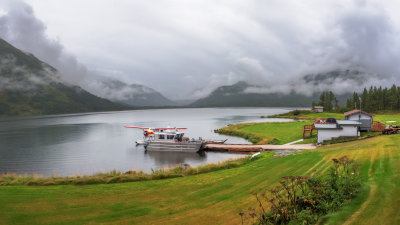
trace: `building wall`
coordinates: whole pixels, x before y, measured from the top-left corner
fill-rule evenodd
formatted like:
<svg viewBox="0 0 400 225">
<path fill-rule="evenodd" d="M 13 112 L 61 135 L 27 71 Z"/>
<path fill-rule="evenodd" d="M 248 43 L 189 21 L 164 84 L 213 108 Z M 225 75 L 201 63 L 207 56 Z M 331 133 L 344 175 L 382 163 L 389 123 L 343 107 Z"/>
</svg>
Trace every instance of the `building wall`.
<svg viewBox="0 0 400 225">
<path fill-rule="evenodd" d="M 332 138 L 339 137 L 357 137 L 358 135 L 358 126 L 352 125 L 343 125 L 342 128 L 344 129 L 319 129 L 318 132 L 318 138 L 317 142 L 320 143 L 321 143 L 326 140 L 331 140 Z"/>
<path fill-rule="evenodd" d="M 371 116 L 361 113 L 361 120 L 359 120 L 359 113 L 351 115 L 347 117 L 346 116 L 347 120 L 348 120 L 358 121 L 362 123 L 361 127 L 360 125 L 360 130 L 365 131 L 369 131 L 372 127 L 373 120 Z"/>
<path fill-rule="evenodd" d="M 323 112 L 323 108 L 314 108 L 314 110 L 313 111 L 318 113 L 322 113 Z"/>
</svg>

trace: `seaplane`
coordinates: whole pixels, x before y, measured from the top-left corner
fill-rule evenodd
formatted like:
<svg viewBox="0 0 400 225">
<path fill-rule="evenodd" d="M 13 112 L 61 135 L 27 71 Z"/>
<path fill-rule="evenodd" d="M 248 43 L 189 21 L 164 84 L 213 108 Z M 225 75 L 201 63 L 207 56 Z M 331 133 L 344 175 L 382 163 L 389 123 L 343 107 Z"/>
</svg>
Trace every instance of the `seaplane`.
<svg viewBox="0 0 400 225">
<path fill-rule="evenodd" d="M 143 127 L 131 126 L 124 126 L 125 128 L 129 128 L 142 129 L 144 137 L 143 140 L 136 141 L 137 145 L 143 144 L 147 152 L 148 151 L 170 151 L 193 152 L 197 152 L 201 150 L 205 143 L 205 142 L 202 138 L 196 139 L 189 139 L 188 137 L 184 137 L 184 131 L 188 128 L 178 128 L 174 127 L 158 128 Z"/>
</svg>

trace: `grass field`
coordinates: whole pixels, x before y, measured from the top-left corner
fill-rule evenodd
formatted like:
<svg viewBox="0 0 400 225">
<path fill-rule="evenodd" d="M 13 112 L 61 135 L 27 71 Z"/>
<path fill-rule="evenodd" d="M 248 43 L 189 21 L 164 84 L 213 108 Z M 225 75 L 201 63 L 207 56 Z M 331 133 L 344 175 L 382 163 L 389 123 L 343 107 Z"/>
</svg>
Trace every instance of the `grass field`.
<svg viewBox="0 0 400 225">
<path fill-rule="evenodd" d="M 244 137 L 245 138 L 255 143 L 262 144 L 284 144 L 301 139 L 303 134 L 303 126 L 313 124 L 309 121 L 298 121 L 296 122 L 282 122 L 260 123 L 252 123 L 231 125 L 222 128 L 217 131 L 220 133 Z M 311 143 L 316 141 L 316 132 L 313 132 L 313 138 L 307 139 L 301 143 Z M 251 140 L 251 136 L 255 136 L 259 137 L 255 142 Z"/>
<path fill-rule="evenodd" d="M 271 153 L 262 153 L 262 158 L 237 168 L 223 170 L 192 176 L 168 179 L 115 184 L 35 186 L 26 186 L 18 185 L 0 186 L 0 224 L 139 224 L 240 224 L 239 211 L 255 205 L 255 201 L 250 193 L 253 191 L 266 189 L 276 184 L 283 175 L 309 175 L 326 172 L 332 164 L 331 159 L 346 155 L 362 163 L 361 170 L 361 175 L 366 184 L 359 196 L 339 211 L 324 218 L 323 223 L 331 224 L 400 224 L 400 150 L 400 135 L 391 135 L 372 138 L 348 143 L 325 146 L 317 150 L 305 151 L 298 154 L 285 157 L 273 157 Z"/>
<path fill-rule="evenodd" d="M 344 119 L 344 114 L 342 113 L 329 113 L 331 112 L 316 113 L 310 110 L 294 110 L 296 111 L 291 111 L 287 113 L 279 114 L 268 116 L 268 118 L 288 118 L 306 120 L 315 120 L 321 118 L 326 118 L 333 117 L 337 119 Z M 295 115 L 294 112 L 297 111 L 300 113 L 297 115 Z"/>
<path fill-rule="evenodd" d="M 378 114 L 374 116 L 374 121 L 378 121 L 384 123 L 384 124 L 388 121 L 397 121 L 394 123 L 389 123 L 392 124 L 398 124 L 396 125 L 400 126 L 400 114 L 398 113 L 394 114 Z"/>
</svg>

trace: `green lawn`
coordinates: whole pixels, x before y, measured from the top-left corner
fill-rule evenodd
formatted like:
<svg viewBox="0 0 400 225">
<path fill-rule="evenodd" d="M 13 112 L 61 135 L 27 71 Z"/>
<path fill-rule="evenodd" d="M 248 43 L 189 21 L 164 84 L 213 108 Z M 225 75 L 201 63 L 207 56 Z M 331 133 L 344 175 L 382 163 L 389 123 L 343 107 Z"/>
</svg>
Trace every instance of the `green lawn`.
<svg viewBox="0 0 400 225">
<path fill-rule="evenodd" d="M 287 113 L 279 114 L 268 116 L 270 118 L 288 118 L 306 120 L 314 120 L 322 118 L 326 118 L 333 117 L 337 119 L 344 119 L 344 114 L 342 113 L 332 113 L 326 112 L 320 113 L 316 113 L 310 110 L 296 110 L 301 114 L 295 115 L 294 116 L 294 111 L 289 112 Z"/>
<path fill-rule="evenodd" d="M 390 123 L 392 124 L 396 124 L 400 126 L 400 114 L 398 113 L 394 114 L 384 114 L 380 115 L 380 114 L 375 115 L 373 119 L 375 120 L 373 121 L 378 121 L 384 123 L 385 125 L 387 121 L 396 121 L 396 123 Z"/>
<path fill-rule="evenodd" d="M 242 137 L 246 139 L 251 142 L 259 144 L 284 144 L 304 138 L 303 137 L 303 125 L 310 125 L 313 123 L 310 121 L 297 121 L 295 122 L 281 122 L 259 123 L 248 123 L 231 125 L 221 128 L 217 131 L 218 133 L 236 136 Z M 312 139 L 307 139 L 306 142 L 309 143 L 315 142 L 316 133 L 314 130 Z"/>
<path fill-rule="evenodd" d="M 301 118 L 305 121 L 285 122 L 253 123 L 229 125 L 218 130 L 220 133 L 242 137 L 254 143 L 263 144 L 283 144 L 302 139 L 303 125 L 311 125 L 316 119 L 321 118 L 335 117 L 337 119 L 344 119 L 344 115 L 336 113 L 316 113 L 306 110 L 308 111 L 301 111 L 300 115 L 296 116 L 291 115 L 294 111 L 283 114 L 275 115 L 272 117 L 284 117 Z M 374 120 L 384 123 L 387 121 L 397 121 L 397 124 L 400 125 L 400 113 L 395 113 L 391 114 L 379 114 L 374 116 Z M 316 131 L 314 131 L 312 138 L 306 139 L 298 144 L 309 143 L 316 143 Z M 362 132 L 361 137 L 380 134 L 380 132 Z"/>
<path fill-rule="evenodd" d="M 307 122 L 274 122 L 272 123 L 260 123 L 240 128 L 239 131 L 254 133 L 264 137 L 268 137 L 270 138 L 277 139 L 277 142 L 274 144 L 284 144 L 304 138 L 303 137 L 303 125 L 310 125 L 313 123 Z M 313 132 L 315 137 L 317 132 Z"/>
<path fill-rule="evenodd" d="M 13 186 L 0 186 L 0 224 L 154 224 L 241 224 L 238 212 L 256 204 L 251 191 L 264 190 L 276 185 L 281 177 L 287 175 L 309 175 L 323 173 L 332 165 L 331 159 L 346 155 L 362 164 L 361 169 L 361 175 L 366 184 L 359 196 L 338 212 L 324 218 L 323 221 L 328 224 L 389 224 L 400 224 L 400 146 L 400 135 L 390 135 L 377 137 L 348 143 L 325 146 L 317 150 L 304 151 L 298 154 L 285 157 L 272 157 L 270 153 L 262 153 L 262 158 L 240 167 L 192 176 L 168 179 L 116 184 L 86 185 L 26 186 L 19 185 Z"/>
</svg>

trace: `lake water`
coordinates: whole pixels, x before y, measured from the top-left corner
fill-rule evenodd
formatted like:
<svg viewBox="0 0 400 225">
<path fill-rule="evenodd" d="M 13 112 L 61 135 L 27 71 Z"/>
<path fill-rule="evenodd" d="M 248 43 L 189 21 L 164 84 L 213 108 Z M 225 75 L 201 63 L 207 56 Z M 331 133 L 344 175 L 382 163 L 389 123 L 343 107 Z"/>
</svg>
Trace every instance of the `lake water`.
<svg viewBox="0 0 400 225">
<path fill-rule="evenodd" d="M 231 158 L 240 157 L 244 154 L 235 154 L 216 152 L 207 152 L 205 154 L 189 153 L 157 152 L 146 152 L 142 146 L 136 146 L 134 141 L 142 139 L 143 130 L 124 128 L 125 125 L 150 127 L 164 127 L 169 125 L 173 127 L 187 127 L 186 136 L 196 138 L 201 137 L 205 139 L 228 139 L 227 143 L 247 143 L 244 139 L 216 134 L 213 130 L 229 124 L 247 122 L 288 121 L 284 119 L 276 119 L 260 118 L 260 116 L 288 112 L 292 108 L 190 108 L 186 109 L 159 109 L 126 111 L 99 113 L 90 113 L 47 116 L 23 117 L 0 119 L 0 173 L 39 174 L 46 176 L 57 174 L 62 176 L 82 174 L 89 175 L 98 172 L 104 172 L 114 170 L 126 171 L 132 169 L 148 172 L 154 169 L 169 167 L 182 163 L 186 163 L 193 166 L 221 161 Z"/>
</svg>

